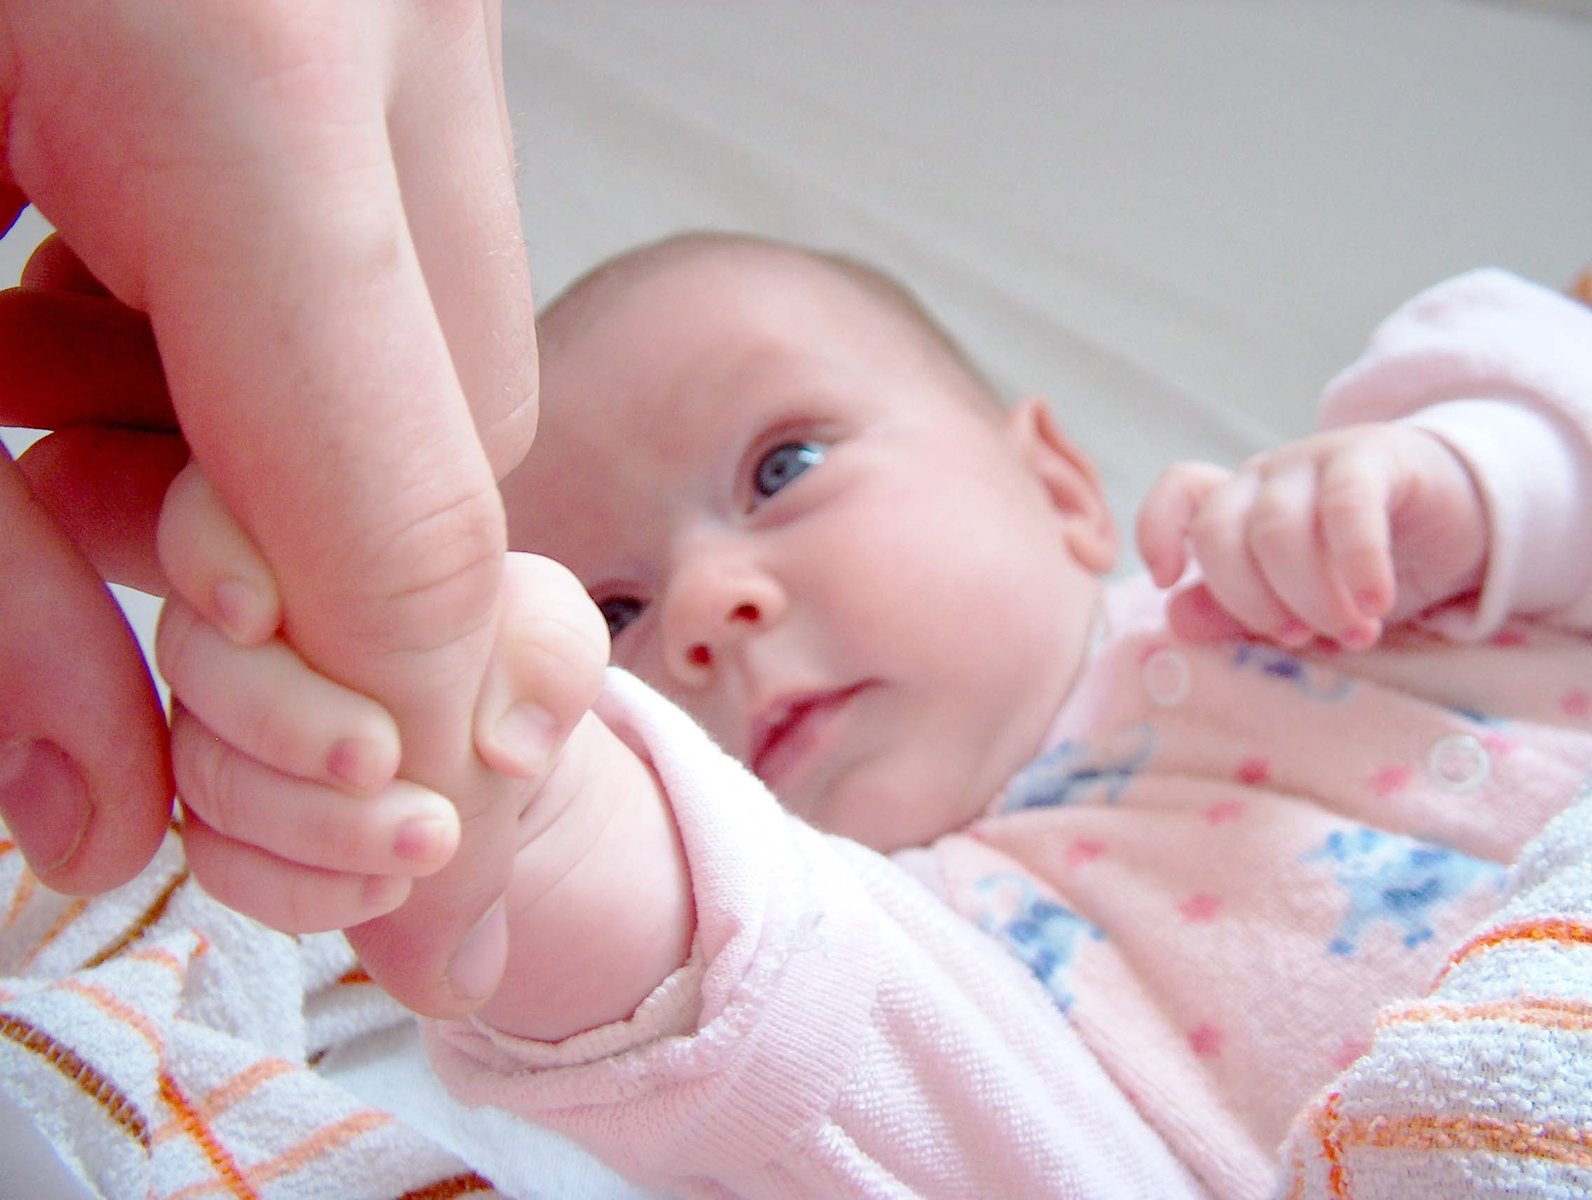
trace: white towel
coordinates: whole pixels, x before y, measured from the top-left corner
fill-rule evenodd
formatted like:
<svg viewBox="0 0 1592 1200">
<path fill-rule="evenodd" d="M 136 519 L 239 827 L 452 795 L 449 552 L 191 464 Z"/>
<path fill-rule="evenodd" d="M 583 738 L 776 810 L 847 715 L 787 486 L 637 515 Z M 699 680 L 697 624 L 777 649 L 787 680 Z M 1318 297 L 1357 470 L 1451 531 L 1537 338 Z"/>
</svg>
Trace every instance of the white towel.
<svg viewBox="0 0 1592 1200">
<path fill-rule="evenodd" d="M 1516 867 L 1511 900 L 1454 952 L 1426 1000 L 1389 1007 L 1381 1016 L 1373 1046 L 1296 1120 L 1287 1148 L 1288 1178 L 1282 1194 L 1290 1199 L 1408 1200 L 1430 1197 L 1448 1200 L 1579 1200 L 1592 1195 L 1592 797 L 1585 794 L 1530 843 Z"/>
<path fill-rule="evenodd" d="M 134 1197 L 330 1197 L 378 1200 L 499 1195 L 488 1181 L 456 1156 L 311 1069 L 328 1051 L 409 1021 L 405 1012 L 368 981 L 341 934 L 293 938 L 263 928 L 215 903 L 189 878 L 177 838 L 169 836 L 154 863 L 129 885 L 92 900 L 66 898 L 39 887 L 13 845 L 0 841 L 0 1073 L 10 1101 L 27 1114 L 90 1193 L 116 1200 Z"/>
</svg>

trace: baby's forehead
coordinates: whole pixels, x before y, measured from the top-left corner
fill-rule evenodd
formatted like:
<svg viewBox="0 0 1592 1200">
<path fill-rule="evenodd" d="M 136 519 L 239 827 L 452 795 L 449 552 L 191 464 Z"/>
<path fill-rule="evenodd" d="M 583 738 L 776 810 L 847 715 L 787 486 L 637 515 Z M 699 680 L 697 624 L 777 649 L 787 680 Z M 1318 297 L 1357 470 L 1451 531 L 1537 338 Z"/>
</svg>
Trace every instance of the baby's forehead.
<svg viewBox="0 0 1592 1200">
<path fill-rule="evenodd" d="M 690 238 L 643 248 L 610 261 L 573 285 L 545 310 L 538 322 L 544 343 L 544 357 L 555 356 L 559 349 L 623 312 L 631 324 L 665 326 L 680 316 L 679 306 L 686 303 L 699 319 L 723 318 L 727 336 L 750 336 L 750 329 L 738 327 L 734 318 L 745 313 L 748 300 L 844 309 L 850 317 L 911 326 L 916 323 L 905 307 L 914 303 L 898 285 L 862 265 L 794 247 L 738 239 Z"/>
<path fill-rule="evenodd" d="M 617 403 L 627 418 L 658 422 L 683 405 L 727 408 L 766 380 L 793 374 L 811 378 L 820 360 L 867 365 L 873 375 L 926 379 L 928 388 L 966 393 L 982 402 L 994 402 L 994 392 L 963 350 L 903 285 L 866 264 L 820 252 L 734 237 L 686 236 L 620 256 L 579 281 L 550 305 L 540 321 L 544 425 L 592 425 L 610 439 L 615 431 L 601 428 L 605 410 Z M 611 386 L 627 397 L 623 404 L 598 394 Z"/>
</svg>

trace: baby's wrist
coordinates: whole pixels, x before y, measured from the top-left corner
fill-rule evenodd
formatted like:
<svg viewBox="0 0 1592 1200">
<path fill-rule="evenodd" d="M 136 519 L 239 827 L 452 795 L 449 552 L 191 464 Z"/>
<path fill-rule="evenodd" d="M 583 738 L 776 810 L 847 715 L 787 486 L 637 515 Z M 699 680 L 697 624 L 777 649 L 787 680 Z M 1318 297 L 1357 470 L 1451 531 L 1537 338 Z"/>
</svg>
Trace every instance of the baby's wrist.
<svg viewBox="0 0 1592 1200">
<path fill-rule="evenodd" d="M 527 839 L 516 856 L 508 903 L 510 947 L 509 964 L 496 995 L 477 1012 L 481 1021 L 505 1033 L 540 1041 L 554 1041 L 625 1018 L 688 958 L 694 925 L 686 867 L 671 812 L 652 768 L 594 715 L 588 714 L 571 734 L 526 814 Z"/>
</svg>

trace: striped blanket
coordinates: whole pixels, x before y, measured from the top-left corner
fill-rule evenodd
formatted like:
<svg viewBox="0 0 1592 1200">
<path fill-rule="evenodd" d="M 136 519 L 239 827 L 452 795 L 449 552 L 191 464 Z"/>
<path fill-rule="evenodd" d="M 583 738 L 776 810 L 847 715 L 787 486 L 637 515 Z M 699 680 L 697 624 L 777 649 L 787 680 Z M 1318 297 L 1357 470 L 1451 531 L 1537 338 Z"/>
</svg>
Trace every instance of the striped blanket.
<svg viewBox="0 0 1592 1200">
<path fill-rule="evenodd" d="M 1592 798 L 1585 795 L 1530 843 L 1516 867 L 1511 900 L 1453 953 L 1427 998 L 1384 1010 L 1371 1049 L 1297 1118 L 1286 1150 L 1286 1200 L 1409 1200 L 1473 1198 L 1579 1200 L 1592 1195 Z"/>
<path fill-rule="evenodd" d="M 14 846 L 0 840 L 0 1074 L 11 1102 L 27 1112 L 92 1195 L 173 1200 L 310 1197 L 380 1200 L 497 1196 L 489 1181 L 418 1133 L 317 1073 L 313 1066 L 339 1047 L 407 1020 L 402 1010 L 367 980 L 340 934 L 294 938 L 264 929 L 213 902 L 189 879 L 177 839 L 169 836 L 153 864 L 125 888 L 91 900 L 63 897 L 39 887 Z"/>
</svg>

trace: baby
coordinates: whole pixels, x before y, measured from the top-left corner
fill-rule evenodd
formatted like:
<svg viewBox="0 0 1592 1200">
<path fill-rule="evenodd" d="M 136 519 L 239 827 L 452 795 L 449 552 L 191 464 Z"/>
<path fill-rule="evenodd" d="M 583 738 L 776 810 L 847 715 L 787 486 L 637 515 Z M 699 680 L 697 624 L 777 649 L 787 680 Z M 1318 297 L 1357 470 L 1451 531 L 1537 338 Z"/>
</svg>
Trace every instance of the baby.
<svg viewBox="0 0 1592 1200">
<path fill-rule="evenodd" d="M 1592 765 L 1589 518 L 1592 313 L 1496 271 L 1451 280 L 1402 308 L 1326 395 L 1323 432 L 1229 469 L 1185 463 L 1162 476 L 1137 516 L 1138 547 L 1152 578 L 1105 586 L 1117 539 L 1093 469 L 1040 396 L 1003 407 L 957 347 L 899 286 L 857 263 L 745 237 L 691 234 L 620 256 L 573 286 L 541 320 L 542 422 L 531 456 L 504 484 L 512 541 L 564 565 L 515 556 L 502 624 L 498 687 L 530 702 L 477 734 L 482 758 L 522 782 L 495 803 L 515 819 L 514 845 L 461 828 L 398 781 L 352 800 L 326 764 L 381 723 L 371 704 L 314 673 L 281 642 L 229 642 L 216 583 L 270 580 L 197 478 L 172 492 L 161 537 L 176 594 L 161 627 L 160 661 L 179 701 L 172 744 L 195 872 L 231 904 L 280 920 L 287 886 L 301 927 L 349 925 L 402 901 L 405 880 L 442 861 L 514 857 L 500 912 L 509 937 L 507 972 L 475 1017 L 428 1030 L 433 1060 L 455 1092 L 566 1130 L 639 1179 L 694 1195 L 1268 1195 L 1290 1117 L 1367 1046 L 1379 1006 L 1426 991 L 1450 947 L 1500 900 L 1503 863 L 1570 798 Z M 604 680 L 601 614 L 619 668 Z"/>
</svg>

